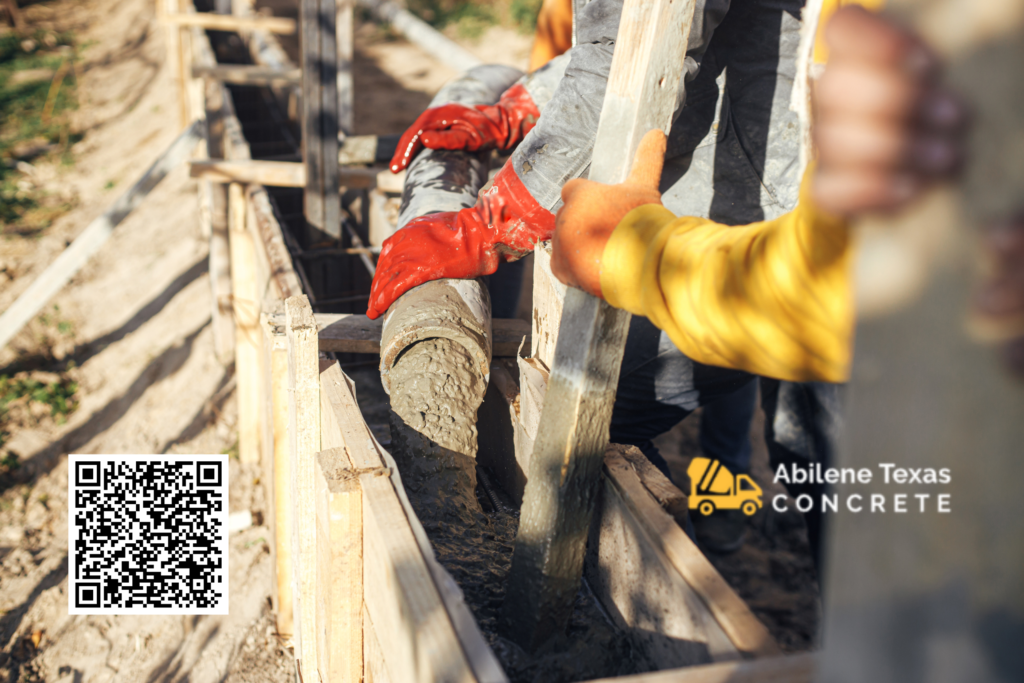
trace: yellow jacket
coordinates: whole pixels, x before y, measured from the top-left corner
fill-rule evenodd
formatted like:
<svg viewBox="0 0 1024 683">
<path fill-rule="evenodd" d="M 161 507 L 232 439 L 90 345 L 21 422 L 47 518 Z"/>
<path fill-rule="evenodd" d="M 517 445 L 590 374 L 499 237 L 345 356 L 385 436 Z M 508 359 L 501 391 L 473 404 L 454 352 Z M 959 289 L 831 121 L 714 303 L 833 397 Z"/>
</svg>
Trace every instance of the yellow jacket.
<svg viewBox="0 0 1024 683">
<path fill-rule="evenodd" d="M 646 205 L 629 212 L 616 228 L 602 253 L 601 290 L 609 304 L 647 317 L 667 334 L 682 352 L 699 362 L 745 370 L 760 375 L 793 381 L 846 381 L 849 372 L 853 325 L 850 237 L 845 222 L 816 210 L 809 195 L 812 166 L 804 176 L 797 208 L 779 218 L 736 228 L 694 217 L 678 217 L 661 205 Z"/>
<path fill-rule="evenodd" d="M 846 222 L 817 210 L 809 194 L 813 164 L 805 172 L 796 209 L 776 219 L 735 228 L 695 217 L 677 217 L 661 205 L 647 205 L 633 210 L 617 225 L 602 256 L 601 291 L 611 305 L 645 316 L 666 332 L 681 351 L 698 362 L 744 370 L 760 375 L 792 381 L 842 382 L 848 379 L 854 322 L 851 243 Z M 821 6 L 812 60 L 822 64 L 828 57 L 822 29 L 836 9 L 851 0 L 824 0 Z M 878 10 L 885 0 L 859 0 L 857 4 Z"/>
</svg>

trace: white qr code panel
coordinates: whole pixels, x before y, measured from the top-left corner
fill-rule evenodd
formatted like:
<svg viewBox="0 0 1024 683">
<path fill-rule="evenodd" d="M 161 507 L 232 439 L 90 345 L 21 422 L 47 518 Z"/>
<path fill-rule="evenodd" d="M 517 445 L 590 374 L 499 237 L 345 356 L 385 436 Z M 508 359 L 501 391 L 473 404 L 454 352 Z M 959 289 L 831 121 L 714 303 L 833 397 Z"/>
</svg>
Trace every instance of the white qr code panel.
<svg viewBox="0 0 1024 683">
<path fill-rule="evenodd" d="M 69 544 L 71 560 L 68 598 L 70 614 L 228 614 L 227 489 L 227 455 L 91 455 L 71 454 L 69 466 Z"/>
</svg>

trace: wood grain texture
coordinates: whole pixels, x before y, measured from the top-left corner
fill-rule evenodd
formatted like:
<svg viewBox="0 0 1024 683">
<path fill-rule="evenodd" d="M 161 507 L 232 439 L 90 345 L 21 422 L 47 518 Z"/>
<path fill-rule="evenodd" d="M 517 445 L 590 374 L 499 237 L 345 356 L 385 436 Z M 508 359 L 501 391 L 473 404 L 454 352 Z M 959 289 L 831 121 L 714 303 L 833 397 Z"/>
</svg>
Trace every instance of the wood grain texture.
<svg viewBox="0 0 1024 683">
<path fill-rule="evenodd" d="M 249 185 L 246 191 L 251 220 L 262 249 L 265 253 L 269 270 L 269 283 L 271 290 L 263 295 L 282 300 L 302 294 L 302 287 L 298 276 L 294 269 L 292 260 L 285 244 L 281 226 L 274 215 L 266 189 L 259 185 Z"/>
<path fill-rule="evenodd" d="M 566 624 L 581 576 L 585 542 L 600 479 L 601 463 L 607 443 L 614 396 L 630 315 L 578 290 L 566 291 L 543 412 L 533 450 L 503 613 L 507 635 L 529 650 L 538 647 Z M 668 132 L 675 107 L 694 8 L 694 0 L 625 0 L 590 169 L 590 179 L 613 184 L 624 180 L 643 134 L 654 128 Z"/>
<path fill-rule="evenodd" d="M 592 525 L 586 567 L 586 572 L 590 585 L 644 664 L 657 670 L 739 659 L 740 654 L 698 595 L 660 548 L 661 543 L 651 538 L 644 523 L 624 498 L 638 495 L 651 498 L 641 486 L 621 491 L 605 476 L 602 481 L 601 508 Z M 656 512 L 664 517 L 665 513 L 651 500 L 645 512 Z"/>
<path fill-rule="evenodd" d="M 202 13 L 189 14 L 167 13 L 160 17 L 161 21 L 173 26 L 193 26 L 208 30 L 229 31 L 243 31 L 260 30 L 280 34 L 295 34 L 297 25 L 293 19 L 280 17 L 248 17 Z"/>
<path fill-rule="evenodd" d="M 231 258 L 232 301 L 235 324 L 235 364 L 238 389 L 239 417 L 239 459 L 246 464 L 259 462 L 259 413 L 262 400 L 259 378 L 259 364 L 262 336 L 259 329 L 260 298 L 257 288 L 256 255 L 253 240 L 246 227 L 246 204 L 242 186 L 233 183 L 229 188 L 229 234 Z"/>
<path fill-rule="evenodd" d="M 308 300 L 304 295 L 285 300 L 288 355 L 290 466 L 293 513 L 292 547 L 295 585 L 293 602 L 296 657 L 299 661 L 304 680 L 316 681 L 316 640 L 317 628 L 315 602 L 316 559 L 316 542 L 314 494 L 314 456 L 320 449 L 320 403 L 318 373 L 319 368 L 315 321 Z"/>
<path fill-rule="evenodd" d="M 363 601 L 362 552 L 362 501 L 358 479 L 352 476 L 353 468 L 344 448 L 328 448 L 317 454 L 315 473 L 316 515 L 316 568 L 317 652 L 317 669 L 322 683 L 360 683 L 363 677 L 362 606 Z"/>
<path fill-rule="evenodd" d="M 364 683 L 391 683 L 393 679 L 388 672 L 387 661 L 377 635 L 377 631 L 364 604 L 362 612 L 363 618 L 364 648 L 363 658 L 364 666 Z"/>
<path fill-rule="evenodd" d="M 780 654 L 778 646 L 765 627 L 750 611 L 746 605 L 727 584 L 693 542 L 661 507 L 644 487 L 631 464 L 613 452 L 605 462 L 605 473 L 620 498 L 647 534 L 656 549 L 666 557 L 701 600 L 737 650 L 747 655 L 760 656 L 774 656 Z"/>
<path fill-rule="evenodd" d="M 276 586 L 274 597 L 277 631 L 283 637 L 290 638 L 294 637 L 294 570 L 292 536 L 294 528 L 291 482 L 291 470 L 289 420 L 289 395 L 287 339 L 283 325 L 275 325 L 264 314 L 263 321 L 266 342 L 265 351 L 269 356 L 269 389 L 267 402 L 270 412 L 269 420 L 272 433 L 272 474 L 265 479 L 272 502 L 272 529 L 275 566 Z"/>
<path fill-rule="evenodd" d="M 385 655 L 392 680 L 425 683 L 436 681 L 468 682 L 475 680 L 445 607 L 389 478 L 365 474 L 360 477 L 363 492 L 365 604 L 378 637 L 386 646 Z"/>
</svg>

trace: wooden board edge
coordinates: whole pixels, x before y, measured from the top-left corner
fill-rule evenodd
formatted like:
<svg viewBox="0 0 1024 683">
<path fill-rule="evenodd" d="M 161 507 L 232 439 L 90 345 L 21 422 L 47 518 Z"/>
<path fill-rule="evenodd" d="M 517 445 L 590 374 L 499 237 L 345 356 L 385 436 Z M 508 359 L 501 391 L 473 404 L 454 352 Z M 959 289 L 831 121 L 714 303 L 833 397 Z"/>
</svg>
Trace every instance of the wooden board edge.
<svg viewBox="0 0 1024 683">
<path fill-rule="evenodd" d="M 693 542 L 645 488 L 630 464 L 620 457 L 610 457 L 605 460 L 604 473 L 650 536 L 704 603 L 738 650 L 748 655 L 759 657 L 778 656 L 781 652 L 779 646 L 763 624 L 724 580 Z"/>
</svg>

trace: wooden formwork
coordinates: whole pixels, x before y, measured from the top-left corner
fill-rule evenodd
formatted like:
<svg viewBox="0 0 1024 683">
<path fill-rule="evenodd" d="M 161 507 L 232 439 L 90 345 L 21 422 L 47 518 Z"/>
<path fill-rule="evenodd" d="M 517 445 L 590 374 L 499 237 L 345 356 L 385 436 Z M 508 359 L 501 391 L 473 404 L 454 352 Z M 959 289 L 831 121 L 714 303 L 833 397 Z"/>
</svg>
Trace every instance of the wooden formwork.
<svg viewBox="0 0 1024 683">
<path fill-rule="evenodd" d="M 407 498 L 393 459 L 374 437 L 358 407 L 353 384 L 336 362 L 322 360 L 321 351 L 379 353 L 380 325 L 361 316 L 312 314 L 264 187 L 237 175 L 200 174 L 200 216 L 209 241 L 214 330 L 221 353 L 235 360 L 240 400 L 240 459 L 260 464 L 268 501 L 275 580 L 272 590 L 278 633 L 293 642 L 301 680 L 336 683 L 457 681 L 498 683 L 507 679 L 454 582 L 435 559 L 428 539 Z M 809 681 L 816 665 L 811 655 L 782 657 L 774 640 L 679 527 L 686 514 L 686 496 L 632 450 L 613 445 L 605 460 L 600 507 L 591 531 L 586 571 L 591 586 L 621 631 L 655 673 L 614 679 L 631 683 Z M 513 498 L 521 498 L 554 348 L 562 291 L 547 266 L 547 251 L 537 250 L 534 326 L 520 321 L 494 321 L 494 362 L 491 387 L 481 413 L 481 459 Z M 251 163 L 249 149 L 200 20 L 174 19 L 174 32 L 179 38 L 180 71 L 188 121 L 205 116 L 208 123 L 207 156 L 244 166 Z M 517 357 L 525 336 L 531 358 Z M 180 4 L 167 11 L 195 13 Z"/>
</svg>

